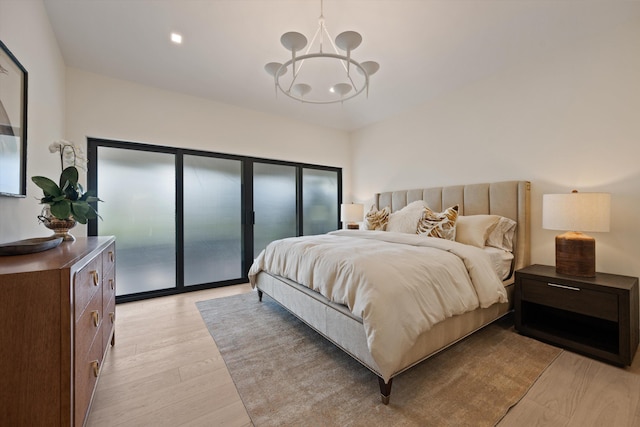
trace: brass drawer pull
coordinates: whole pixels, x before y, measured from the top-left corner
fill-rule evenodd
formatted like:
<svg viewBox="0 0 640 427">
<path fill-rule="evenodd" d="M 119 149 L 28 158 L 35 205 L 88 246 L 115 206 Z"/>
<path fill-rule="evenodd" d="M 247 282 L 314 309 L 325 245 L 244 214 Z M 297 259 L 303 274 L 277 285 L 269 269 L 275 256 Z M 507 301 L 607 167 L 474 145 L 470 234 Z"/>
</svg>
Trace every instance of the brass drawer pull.
<svg viewBox="0 0 640 427">
<path fill-rule="evenodd" d="M 114 312 L 110 312 L 109 314 L 111 321 L 111 323 L 114 323 L 115 321 L 115 314 Z"/>
<path fill-rule="evenodd" d="M 95 310 L 96 311 L 92 311 L 91 314 L 95 328 L 96 326 L 97 328 L 100 322 L 99 319 L 99 311 Z"/>
<path fill-rule="evenodd" d="M 109 279 L 110 289 L 113 290 L 115 289 L 114 283 L 114 279 Z"/>
<path fill-rule="evenodd" d="M 547 283 L 548 286 L 560 288 L 574 291 L 578 291 L 582 290 L 580 288 L 564 285 L 557 284 L 551 283 Z"/>
<path fill-rule="evenodd" d="M 98 286 L 100 282 L 99 278 L 99 274 L 98 271 L 94 270 L 90 272 L 92 273 L 91 274 L 93 281 L 94 286 Z"/>
<path fill-rule="evenodd" d="M 108 253 L 108 257 L 110 262 L 114 262 L 114 253 L 113 251 L 109 251 Z"/>
<path fill-rule="evenodd" d="M 91 364 L 93 371 L 94 377 L 98 378 L 100 371 L 100 364 L 98 360 L 95 360 L 91 362 Z"/>
</svg>

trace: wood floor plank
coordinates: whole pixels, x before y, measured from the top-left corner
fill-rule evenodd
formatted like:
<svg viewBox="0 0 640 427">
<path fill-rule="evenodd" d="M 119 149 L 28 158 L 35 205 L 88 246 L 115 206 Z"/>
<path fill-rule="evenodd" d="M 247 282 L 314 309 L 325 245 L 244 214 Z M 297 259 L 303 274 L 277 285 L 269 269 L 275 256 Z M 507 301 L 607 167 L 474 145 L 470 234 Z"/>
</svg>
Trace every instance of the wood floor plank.
<svg viewBox="0 0 640 427">
<path fill-rule="evenodd" d="M 524 426 L 531 427 L 562 427 L 567 426 L 569 422 L 569 418 L 530 399 L 525 398 L 509 411 L 502 420 L 498 423 L 497 427 L 520 427 Z"/>
<path fill-rule="evenodd" d="M 214 372 L 219 375 L 231 377 L 221 356 L 216 357 L 197 361 L 193 363 L 184 365 L 179 368 L 179 372 L 181 380 L 187 380 L 189 379 L 207 372 Z"/>
<path fill-rule="evenodd" d="M 201 328 L 197 328 L 181 334 L 174 334 L 167 336 L 162 336 L 149 342 L 138 343 L 136 347 L 136 353 L 139 354 L 157 350 L 163 348 L 177 345 L 181 345 L 189 341 L 205 338 L 210 338 L 208 331 Z M 215 349 L 215 346 L 211 347 Z"/>
<path fill-rule="evenodd" d="M 94 408 L 106 407 L 110 407 L 121 404 L 140 395 L 151 395 L 157 390 L 177 385 L 183 380 L 178 369 L 171 369 L 166 371 L 155 373 L 145 378 L 145 381 L 131 381 L 125 388 L 120 384 L 112 384 L 110 388 L 107 384 L 103 384 L 94 397 Z"/>
<path fill-rule="evenodd" d="M 208 427 L 215 426 L 238 427 L 249 427 L 253 425 L 246 411 L 242 402 L 237 401 L 225 407 L 208 413 L 198 418 L 180 425 L 180 427 Z"/>
<path fill-rule="evenodd" d="M 594 368 L 591 360 L 581 357 L 569 352 L 564 351 L 547 369 L 536 382 L 527 395 L 528 398 L 547 408 L 567 417 L 571 417 L 590 384 Z"/>
<path fill-rule="evenodd" d="M 150 418 L 164 407 L 170 405 L 181 402 L 188 404 L 188 400 L 204 393 L 215 393 L 216 388 L 224 386 L 215 375 L 203 375 L 187 381 L 181 382 L 174 385 L 157 389 L 153 394 L 139 395 L 113 405 L 105 406 L 92 410 L 90 416 L 92 420 L 99 425 L 105 422 L 111 423 L 111 425 L 120 425 L 132 420 L 140 419 L 141 417 Z"/>
<path fill-rule="evenodd" d="M 216 384 L 215 387 L 211 386 L 208 392 L 197 393 L 185 396 L 185 398 L 171 403 L 167 402 L 163 405 L 152 412 L 126 422 L 124 425 L 151 425 L 155 427 L 172 427 L 181 425 L 195 420 L 204 417 L 208 418 L 209 425 L 223 425 L 222 420 L 216 417 L 226 414 L 226 408 L 239 401 L 239 397 L 233 383 L 228 383 L 224 384 Z M 211 411 L 214 407 L 218 411 Z"/>
<path fill-rule="evenodd" d="M 104 367 L 109 369 L 105 369 L 105 375 L 109 375 L 119 371 L 124 371 L 137 368 L 145 368 L 148 370 L 164 370 L 173 367 L 178 367 L 185 363 L 209 358 L 215 356 L 217 351 L 212 344 L 212 338 L 206 336 L 187 341 L 188 345 L 184 342 L 180 342 L 176 344 L 159 348 L 155 350 L 139 353 L 108 362 L 105 360 Z"/>
<path fill-rule="evenodd" d="M 602 363 L 593 362 L 593 369 L 588 389 L 584 393 L 573 414 L 569 426 L 575 427 L 589 425 L 632 426 L 640 400 L 640 375 L 635 375 L 620 368 Z"/>
</svg>

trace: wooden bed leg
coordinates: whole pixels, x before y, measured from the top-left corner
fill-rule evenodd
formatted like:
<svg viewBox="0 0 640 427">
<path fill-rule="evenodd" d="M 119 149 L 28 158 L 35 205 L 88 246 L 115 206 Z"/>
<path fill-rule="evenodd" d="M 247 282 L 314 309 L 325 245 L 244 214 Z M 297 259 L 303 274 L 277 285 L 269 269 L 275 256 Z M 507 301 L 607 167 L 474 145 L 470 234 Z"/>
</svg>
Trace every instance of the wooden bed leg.
<svg viewBox="0 0 640 427">
<path fill-rule="evenodd" d="M 384 405 L 388 405 L 388 404 L 390 400 L 390 396 L 392 384 L 392 379 L 390 379 L 388 383 L 384 383 L 386 382 L 380 377 L 378 377 L 380 390 L 381 394 L 381 400 Z"/>
<path fill-rule="evenodd" d="M 257 291 L 258 293 L 259 302 L 262 302 L 263 295 L 263 291 L 259 290 Z"/>
</svg>

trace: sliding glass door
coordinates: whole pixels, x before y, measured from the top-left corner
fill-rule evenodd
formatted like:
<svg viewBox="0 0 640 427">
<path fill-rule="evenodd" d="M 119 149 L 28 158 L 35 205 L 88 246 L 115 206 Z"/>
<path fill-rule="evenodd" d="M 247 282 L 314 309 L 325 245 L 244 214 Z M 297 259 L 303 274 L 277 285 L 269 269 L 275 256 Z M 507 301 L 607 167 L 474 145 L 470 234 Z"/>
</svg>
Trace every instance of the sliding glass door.
<svg viewBox="0 0 640 427">
<path fill-rule="evenodd" d="M 339 228 L 338 207 L 341 200 L 341 169 L 335 168 L 141 144 L 102 140 L 90 138 L 88 146 L 89 158 L 88 185 L 105 201 L 96 206 L 103 220 L 89 221 L 89 235 L 115 235 L 117 256 L 117 297 L 120 302 L 198 289 L 246 282 L 248 270 L 254 258 L 273 240 L 295 236 L 324 233 Z"/>
<path fill-rule="evenodd" d="M 340 203 L 339 180 L 338 174 L 331 170 L 303 168 L 302 173 L 303 228 L 303 235 L 310 235 L 321 234 L 336 230 L 336 219 L 338 216 L 338 207 Z"/>
<path fill-rule="evenodd" d="M 238 160 L 190 155 L 184 155 L 183 160 L 183 212 L 184 282 L 185 286 L 190 286 L 235 279 L 243 277 L 242 262 L 243 231 L 242 226 L 242 162 Z"/>
<path fill-rule="evenodd" d="M 255 162 L 253 166 L 253 209 L 255 217 L 253 230 L 254 236 L 254 248 L 253 252 L 254 258 L 266 247 L 269 242 L 279 239 L 298 235 L 297 208 L 297 170 L 295 166 Z"/>
<path fill-rule="evenodd" d="M 99 166 L 97 172 L 98 184 L 97 193 L 104 202 L 99 204 L 98 209 L 102 219 L 99 224 L 100 235 L 117 235 L 117 296 L 175 288 L 176 284 L 176 192 L 175 155 L 170 153 L 123 149 L 108 147 L 98 147 Z"/>
</svg>

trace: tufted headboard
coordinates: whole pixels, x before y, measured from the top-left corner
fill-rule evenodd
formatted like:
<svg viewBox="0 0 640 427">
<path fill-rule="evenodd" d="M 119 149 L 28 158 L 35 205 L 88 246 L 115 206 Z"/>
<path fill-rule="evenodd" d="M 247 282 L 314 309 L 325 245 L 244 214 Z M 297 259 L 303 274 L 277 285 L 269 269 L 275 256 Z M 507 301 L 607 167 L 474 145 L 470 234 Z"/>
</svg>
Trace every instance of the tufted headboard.
<svg viewBox="0 0 640 427">
<path fill-rule="evenodd" d="M 504 181 L 492 183 L 460 185 L 419 189 L 377 193 L 374 198 L 375 205 L 378 209 L 389 206 L 392 212 L 399 210 L 415 200 L 424 200 L 432 210 L 440 212 L 449 207 L 458 204 L 460 215 L 494 214 L 509 218 L 517 222 L 516 233 L 514 239 L 514 269 L 520 269 L 530 264 L 530 181 Z"/>
</svg>

